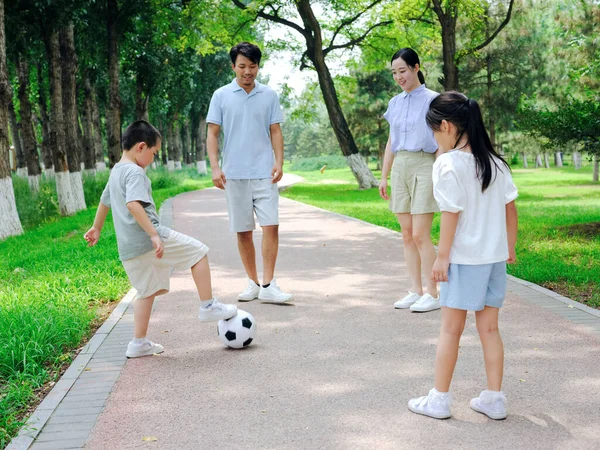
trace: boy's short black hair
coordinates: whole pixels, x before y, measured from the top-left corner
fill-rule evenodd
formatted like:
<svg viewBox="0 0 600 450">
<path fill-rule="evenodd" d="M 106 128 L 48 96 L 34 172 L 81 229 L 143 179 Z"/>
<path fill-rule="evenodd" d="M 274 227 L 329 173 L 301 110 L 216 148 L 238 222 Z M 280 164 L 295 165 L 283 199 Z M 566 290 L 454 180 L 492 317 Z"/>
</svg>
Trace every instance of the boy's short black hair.
<svg viewBox="0 0 600 450">
<path fill-rule="evenodd" d="M 136 144 L 140 142 L 145 142 L 150 147 L 157 145 L 157 141 L 162 141 L 162 135 L 155 127 L 145 120 L 139 120 L 130 124 L 122 135 L 121 141 L 122 149 L 126 151 L 131 149 Z"/>
<path fill-rule="evenodd" d="M 230 52 L 230 56 L 232 64 L 236 65 L 237 56 L 240 54 L 244 56 L 254 63 L 259 65 L 262 55 L 262 53 L 259 47 L 255 45 L 248 42 L 243 42 L 238 44 L 231 48 Z"/>
</svg>

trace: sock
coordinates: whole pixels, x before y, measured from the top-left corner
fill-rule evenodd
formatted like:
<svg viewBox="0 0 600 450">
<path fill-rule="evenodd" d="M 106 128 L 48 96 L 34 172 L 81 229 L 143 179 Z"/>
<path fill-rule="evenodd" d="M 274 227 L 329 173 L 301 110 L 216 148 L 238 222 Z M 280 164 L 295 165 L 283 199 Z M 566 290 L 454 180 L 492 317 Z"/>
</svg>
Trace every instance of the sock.
<svg viewBox="0 0 600 450">
<path fill-rule="evenodd" d="M 433 391 L 434 389 L 435 394 L 441 396 L 442 398 L 446 398 L 449 394 L 449 392 L 441 392 L 434 388 Z"/>
<path fill-rule="evenodd" d="M 262 286 L 263 288 L 267 288 L 271 285 L 270 284 L 270 283 L 263 285 Z"/>
<path fill-rule="evenodd" d="M 208 300 L 201 300 L 201 308 L 206 309 L 212 305 L 214 298 L 212 298 Z"/>
<path fill-rule="evenodd" d="M 131 341 L 135 344 L 139 344 L 138 345 L 143 343 L 146 339 L 147 338 L 135 338 Z"/>
<path fill-rule="evenodd" d="M 254 280 L 254 282 L 255 284 L 260 287 L 260 284 L 255 282 Z"/>
</svg>

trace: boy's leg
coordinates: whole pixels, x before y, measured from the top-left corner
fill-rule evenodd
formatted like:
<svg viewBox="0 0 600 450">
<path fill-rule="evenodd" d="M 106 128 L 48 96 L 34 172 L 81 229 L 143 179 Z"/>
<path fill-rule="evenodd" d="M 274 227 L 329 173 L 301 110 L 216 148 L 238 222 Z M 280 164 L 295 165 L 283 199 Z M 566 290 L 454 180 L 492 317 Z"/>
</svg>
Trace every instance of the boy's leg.
<svg viewBox="0 0 600 450">
<path fill-rule="evenodd" d="M 488 383 L 488 390 L 493 391 L 501 391 L 503 372 L 504 354 L 503 343 L 498 328 L 498 320 L 499 308 L 486 306 L 483 310 L 476 312 L 476 323 L 483 349 L 486 372 Z"/>
<path fill-rule="evenodd" d="M 450 385 L 458 356 L 460 338 L 464 329 L 466 319 L 467 311 L 446 307 L 442 307 L 442 321 L 439 340 L 436 353 L 435 372 L 435 389 L 440 392 L 444 393 L 449 391 Z"/>
<path fill-rule="evenodd" d="M 248 278 L 254 281 L 258 285 L 259 283 L 256 266 L 256 262 L 255 249 L 253 239 L 253 231 L 237 232 L 238 244 L 238 248 L 242 262 L 246 271 Z"/>
<path fill-rule="evenodd" d="M 263 226 L 262 254 L 263 260 L 263 284 L 268 285 L 273 280 L 278 250 L 279 241 L 278 236 L 278 225 L 274 225 L 272 226 Z"/>
<path fill-rule="evenodd" d="M 201 302 L 203 301 L 209 300 L 213 298 L 212 289 L 210 269 L 207 255 L 197 263 L 191 268 L 192 276 L 196 285 Z"/>
<path fill-rule="evenodd" d="M 134 303 L 134 338 L 138 339 L 142 339 L 146 337 L 147 333 L 155 295 L 149 296 L 150 297 L 136 299 Z"/>
</svg>

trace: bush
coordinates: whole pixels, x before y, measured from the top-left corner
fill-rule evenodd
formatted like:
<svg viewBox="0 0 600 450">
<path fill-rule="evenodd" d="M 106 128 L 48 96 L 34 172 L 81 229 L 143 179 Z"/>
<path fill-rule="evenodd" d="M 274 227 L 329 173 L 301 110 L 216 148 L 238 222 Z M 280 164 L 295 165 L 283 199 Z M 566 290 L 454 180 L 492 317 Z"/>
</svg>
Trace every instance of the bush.
<svg viewBox="0 0 600 450">
<path fill-rule="evenodd" d="M 42 176 L 40 180 L 40 189 L 38 193 L 32 193 L 29 187 L 28 180 L 24 178 L 14 175 L 12 178 L 16 204 L 21 223 L 25 229 L 29 229 L 41 224 L 48 222 L 60 217 L 59 207 L 56 192 L 56 186 L 54 180 L 48 179 Z"/>
<path fill-rule="evenodd" d="M 341 155 L 322 155 L 320 156 L 303 158 L 295 160 L 291 165 L 290 170 L 295 171 L 312 171 L 321 169 L 325 164 L 328 169 L 338 169 L 347 167 L 347 163 L 346 158 Z"/>
</svg>

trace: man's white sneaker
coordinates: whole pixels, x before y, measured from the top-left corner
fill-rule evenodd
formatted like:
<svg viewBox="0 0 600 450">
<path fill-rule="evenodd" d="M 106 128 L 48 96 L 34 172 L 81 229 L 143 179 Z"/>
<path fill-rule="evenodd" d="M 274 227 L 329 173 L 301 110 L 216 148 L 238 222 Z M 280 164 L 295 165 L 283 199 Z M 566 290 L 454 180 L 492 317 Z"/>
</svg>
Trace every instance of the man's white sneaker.
<svg viewBox="0 0 600 450">
<path fill-rule="evenodd" d="M 394 308 L 399 309 L 405 309 L 409 308 L 417 301 L 421 298 L 421 296 L 417 294 L 413 293 L 409 291 L 408 295 L 394 303 Z"/>
<path fill-rule="evenodd" d="M 426 312 L 436 310 L 441 308 L 440 303 L 439 297 L 434 299 L 430 294 L 426 293 L 417 300 L 410 308 L 411 311 L 420 312 Z"/>
<path fill-rule="evenodd" d="M 501 420 L 507 418 L 506 403 L 506 398 L 503 392 L 496 392 L 485 390 L 481 392 L 480 396 L 471 400 L 470 406 L 473 410 L 484 414 L 490 418 L 496 420 Z"/>
<path fill-rule="evenodd" d="M 145 338 L 140 343 L 136 343 L 132 341 L 128 344 L 126 352 L 126 358 L 135 358 L 139 357 L 148 356 L 161 353 L 164 351 L 164 347 L 149 340 Z"/>
<path fill-rule="evenodd" d="M 248 279 L 247 288 L 241 293 L 237 297 L 239 301 L 251 301 L 257 299 L 260 291 L 260 286 L 256 284 L 252 279 Z"/>
<path fill-rule="evenodd" d="M 440 393 L 434 388 L 432 388 L 427 396 L 411 399 L 408 403 L 409 410 L 415 413 L 424 415 L 438 419 L 446 419 L 451 417 L 450 407 L 452 398 L 450 393 Z"/>
<path fill-rule="evenodd" d="M 293 298 L 293 294 L 284 293 L 277 285 L 274 277 L 268 287 L 261 287 L 258 297 L 262 302 L 279 303 L 283 303 L 287 302 Z"/>
<path fill-rule="evenodd" d="M 230 318 L 234 316 L 237 312 L 237 306 L 230 304 L 224 304 L 220 303 L 217 299 L 214 299 L 211 305 L 206 308 L 201 307 L 198 314 L 198 319 L 202 322 L 209 322 L 214 321 L 225 320 Z"/>
</svg>

